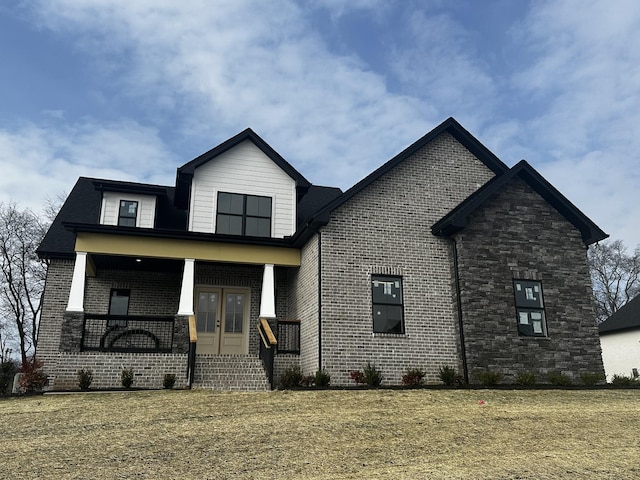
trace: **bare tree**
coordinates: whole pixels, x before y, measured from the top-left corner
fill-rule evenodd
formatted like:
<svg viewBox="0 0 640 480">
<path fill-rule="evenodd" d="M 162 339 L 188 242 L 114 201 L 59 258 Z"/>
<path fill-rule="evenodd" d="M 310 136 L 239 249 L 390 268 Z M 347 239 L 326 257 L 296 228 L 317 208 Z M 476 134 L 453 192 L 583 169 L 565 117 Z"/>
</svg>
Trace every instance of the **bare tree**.
<svg viewBox="0 0 640 480">
<path fill-rule="evenodd" d="M 600 323 L 605 320 L 630 300 L 640 293 L 640 246 L 638 246 L 633 254 L 628 254 L 626 248 L 621 240 L 616 240 L 601 243 L 591 246 L 588 252 L 588 257 L 593 288 L 597 322 Z"/>
<path fill-rule="evenodd" d="M 26 362 L 37 346 L 39 320 L 46 273 L 46 263 L 38 258 L 36 250 L 46 231 L 47 224 L 29 209 L 19 210 L 15 204 L 0 204 L 0 318 L 15 328 L 22 362 Z"/>
</svg>

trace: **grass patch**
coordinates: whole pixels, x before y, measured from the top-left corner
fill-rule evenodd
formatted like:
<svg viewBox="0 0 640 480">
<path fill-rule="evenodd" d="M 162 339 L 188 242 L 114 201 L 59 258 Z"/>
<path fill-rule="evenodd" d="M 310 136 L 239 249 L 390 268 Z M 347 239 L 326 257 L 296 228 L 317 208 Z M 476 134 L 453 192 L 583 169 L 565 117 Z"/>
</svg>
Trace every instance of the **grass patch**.
<svg viewBox="0 0 640 480">
<path fill-rule="evenodd" d="M 11 479 L 36 478 L 287 478 L 316 479 L 395 478 L 466 479 L 639 478 L 640 470 L 637 460 L 640 424 L 640 390 L 567 391 L 563 390 L 506 391 L 430 390 L 282 391 L 259 393 L 225 393 L 205 391 L 164 391 L 51 395 L 0 400 L 3 475 Z"/>
</svg>

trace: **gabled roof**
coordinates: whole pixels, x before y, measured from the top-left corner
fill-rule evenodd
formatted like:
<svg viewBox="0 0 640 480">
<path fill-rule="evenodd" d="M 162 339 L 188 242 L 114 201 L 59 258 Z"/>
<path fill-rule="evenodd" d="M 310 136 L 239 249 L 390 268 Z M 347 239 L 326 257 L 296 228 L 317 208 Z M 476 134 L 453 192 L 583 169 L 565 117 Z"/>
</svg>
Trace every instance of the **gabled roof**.
<svg viewBox="0 0 640 480">
<path fill-rule="evenodd" d="M 505 164 L 457 122 L 454 118 L 450 117 L 442 123 L 370 174 L 326 206 L 315 215 L 317 223 L 324 224 L 328 223 L 330 213 L 353 197 L 375 181 L 439 136 L 446 132 L 450 134 L 455 138 L 468 150 L 498 176 L 509 170 Z"/>
<path fill-rule="evenodd" d="M 101 191 L 111 191 L 129 193 L 156 195 L 156 228 L 186 230 L 186 212 L 176 209 L 173 202 L 174 188 L 165 186 L 80 177 L 71 191 L 37 250 L 38 255 L 43 258 L 73 258 L 76 238 L 75 233 L 64 226 L 69 223 L 88 225 L 99 225 L 102 195 Z"/>
<path fill-rule="evenodd" d="M 606 320 L 599 325 L 599 330 L 600 334 L 610 333 L 637 328 L 640 328 L 640 295 L 638 295 L 623 306 Z"/>
<path fill-rule="evenodd" d="M 176 184 L 176 204 L 181 208 L 188 208 L 189 190 L 195 169 L 201 166 L 216 157 L 238 145 L 246 140 L 250 140 L 269 158 L 288 175 L 296 182 L 296 188 L 301 189 L 303 194 L 310 187 L 311 183 L 258 135 L 252 129 L 248 128 L 233 137 L 187 163 L 177 169 Z"/>
<path fill-rule="evenodd" d="M 604 232 L 523 159 L 506 173 L 492 179 L 465 200 L 432 226 L 433 235 L 448 236 L 454 234 L 467 226 L 470 214 L 480 207 L 494 195 L 500 191 L 516 177 L 522 179 L 563 216 L 581 232 L 582 239 L 586 245 L 605 239 L 609 236 Z"/>
</svg>

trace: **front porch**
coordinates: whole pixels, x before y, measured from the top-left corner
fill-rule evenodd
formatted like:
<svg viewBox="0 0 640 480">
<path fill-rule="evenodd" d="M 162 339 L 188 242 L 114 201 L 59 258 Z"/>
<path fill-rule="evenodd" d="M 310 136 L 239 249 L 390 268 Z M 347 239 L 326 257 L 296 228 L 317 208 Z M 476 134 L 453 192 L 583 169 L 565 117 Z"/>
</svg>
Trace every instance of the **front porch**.
<svg viewBox="0 0 640 480">
<path fill-rule="evenodd" d="M 257 323 L 259 318 L 267 318 L 280 341 L 271 353 L 295 363 L 300 352 L 300 323 L 286 318 L 288 302 L 287 266 L 236 264 L 203 261 L 128 257 L 97 254 L 84 254 L 77 257 L 67 307 L 62 320 L 58 371 L 65 371 L 53 388 L 71 388 L 75 381 L 67 366 L 85 360 L 86 364 L 77 368 L 93 368 L 95 377 L 100 375 L 108 377 L 97 384 L 119 387 L 119 373 L 122 368 L 132 368 L 142 383 L 135 386 L 146 388 L 160 388 L 165 373 L 176 373 L 177 386 L 242 390 L 269 389 L 274 379 L 274 368 L 260 360 L 260 336 Z M 243 339 L 240 350 L 229 353 L 222 350 L 214 350 L 199 341 L 208 338 L 223 339 L 228 328 L 235 329 L 235 335 Z M 237 311 L 206 309 L 199 300 L 203 293 L 209 301 L 217 294 L 219 304 L 224 302 L 225 294 L 243 304 Z M 114 304 L 127 306 L 124 311 L 114 312 Z M 84 262 L 85 270 L 81 276 L 78 271 Z M 165 364 L 167 372 L 157 372 Z M 153 378 L 147 375 L 150 371 L 156 372 Z M 192 321 L 191 333 L 189 326 L 190 317 Z"/>
</svg>

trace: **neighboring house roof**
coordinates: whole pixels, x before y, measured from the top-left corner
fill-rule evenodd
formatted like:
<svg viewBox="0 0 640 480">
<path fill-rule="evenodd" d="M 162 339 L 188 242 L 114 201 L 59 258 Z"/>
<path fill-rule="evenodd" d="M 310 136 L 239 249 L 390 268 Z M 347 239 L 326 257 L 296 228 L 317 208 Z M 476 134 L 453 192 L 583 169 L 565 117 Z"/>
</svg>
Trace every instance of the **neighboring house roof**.
<svg viewBox="0 0 640 480">
<path fill-rule="evenodd" d="M 455 138 L 468 150 L 498 176 L 509 170 L 507 166 L 455 120 L 450 117 L 442 123 L 370 174 L 323 208 L 315 216 L 315 221 L 320 225 L 328 223 L 331 212 L 349 200 L 375 181 L 439 136 L 446 132 L 450 134 Z"/>
<path fill-rule="evenodd" d="M 177 169 L 176 186 L 176 202 L 179 207 L 185 209 L 188 207 L 189 195 L 189 190 L 195 169 L 246 140 L 250 140 L 268 157 L 279 167 L 296 182 L 296 186 L 299 195 L 304 194 L 311 184 L 308 180 L 281 156 L 258 135 L 252 129 L 248 128 L 233 137 L 187 163 Z"/>
<path fill-rule="evenodd" d="M 640 294 L 623 306 L 606 320 L 599 325 L 599 331 L 601 335 L 604 334 L 613 333 L 631 329 L 640 328 Z"/>
<path fill-rule="evenodd" d="M 494 195 L 500 191 L 516 177 L 524 181 L 581 232 L 582 238 L 586 245 L 605 239 L 609 236 L 595 224 L 524 160 L 522 160 L 507 172 L 492 179 L 456 207 L 431 227 L 433 235 L 448 236 L 454 234 L 467 226 L 470 214 L 480 207 Z"/>
</svg>

